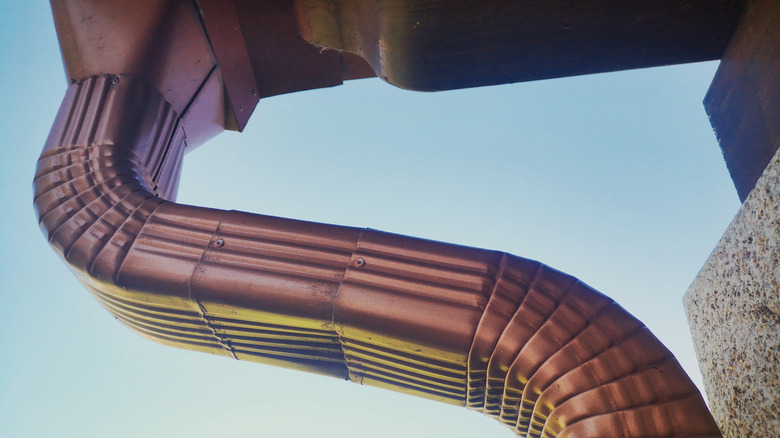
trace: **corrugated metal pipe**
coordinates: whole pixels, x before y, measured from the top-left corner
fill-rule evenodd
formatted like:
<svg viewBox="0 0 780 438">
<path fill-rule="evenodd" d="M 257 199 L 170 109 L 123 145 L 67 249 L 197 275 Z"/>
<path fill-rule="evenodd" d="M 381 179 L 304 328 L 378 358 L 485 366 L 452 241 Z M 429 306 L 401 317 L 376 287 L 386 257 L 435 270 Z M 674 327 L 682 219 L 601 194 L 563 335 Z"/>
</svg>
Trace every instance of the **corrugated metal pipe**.
<svg viewBox="0 0 780 438">
<path fill-rule="evenodd" d="M 514 429 L 518 435 L 535 437 L 614 436 L 721 436 L 700 394 L 671 353 L 643 325 L 613 301 L 574 278 L 539 263 L 500 252 L 463 247 L 374 231 L 183 205 L 172 202 L 187 136 L 179 116 L 155 89 L 132 77 L 104 75 L 81 80 L 70 85 L 39 161 L 34 183 L 35 207 L 45 236 L 95 298 L 119 320 L 145 337 L 167 345 L 334 376 L 480 410 Z"/>
</svg>

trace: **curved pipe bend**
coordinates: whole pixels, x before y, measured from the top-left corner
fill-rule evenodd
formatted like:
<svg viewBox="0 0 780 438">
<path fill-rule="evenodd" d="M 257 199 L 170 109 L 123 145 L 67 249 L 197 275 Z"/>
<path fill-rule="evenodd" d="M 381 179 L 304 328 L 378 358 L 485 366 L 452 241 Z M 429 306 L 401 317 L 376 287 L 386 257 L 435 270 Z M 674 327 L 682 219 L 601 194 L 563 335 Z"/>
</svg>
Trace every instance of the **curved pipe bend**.
<svg viewBox="0 0 780 438">
<path fill-rule="evenodd" d="M 699 392 L 670 353 L 644 326 L 613 301 L 570 276 L 536 262 L 503 253 L 446 244 L 375 231 L 182 205 L 167 200 L 175 191 L 186 135 L 179 116 L 155 89 L 129 77 L 97 76 L 70 85 L 40 159 L 34 183 L 35 205 L 43 232 L 81 281 L 105 308 L 138 333 L 163 344 L 334 376 L 480 410 L 512 428 L 521 436 L 720 436 Z"/>
</svg>

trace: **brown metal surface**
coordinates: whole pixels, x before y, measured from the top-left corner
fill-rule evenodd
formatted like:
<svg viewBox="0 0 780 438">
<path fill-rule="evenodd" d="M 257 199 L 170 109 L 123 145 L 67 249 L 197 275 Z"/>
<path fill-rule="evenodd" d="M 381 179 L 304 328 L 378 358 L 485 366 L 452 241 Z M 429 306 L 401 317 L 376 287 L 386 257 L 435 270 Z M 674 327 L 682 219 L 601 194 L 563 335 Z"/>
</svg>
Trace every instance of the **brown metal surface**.
<svg viewBox="0 0 780 438">
<path fill-rule="evenodd" d="M 722 55 L 741 13 L 746 0 L 662 0 L 625 1 L 621 0 L 521 0 L 500 0 L 481 2 L 428 0 L 421 2 L 406 0 L 331 1 L 317 0 L 145 0 L 138 2 L 83 0 L 51 0 L 68 78 L 74 80 L 105 73 L 137 75 L 155 86 L 180 114 L 215 65 L 219 65 L 225 91 L 227 128 L 242 129 L 259 98 L 309 89 L 339 85 L 344 80 L 378 75 L 392 84 L 409 89 L 428 90 L 452 89 L 716 59 Z"/>
<path fill-rule="evenodd" d="M 111 73 L 137 76 L 152 84 L 181 115 L 216 63 L 193 2 L 177 0 L 141 0 L 130 2 L 122 0 L 51 0 L 51 5 L 67 77 L 71 82 L 92 76 Z"/>
<path fill-rule="evenodd" d="M 230 0 L 198 0 L 197 2 L 205 30 L 219 66 L 225 84 L 227 113 L 226 128 L 234 130 L 242 131 L 246 125 L 260 97 L 254 74 L 252 70 L 245 40 L 242 34 L 234 2 Z"/>
<path fill-rule="evenodd" d="M 272 0 L 266 1 L 244 0 L 234 0 L 235 5 L 261 98 L 299 91 L 341 85 L 344 79 L 354 79 L 375 76 L 370 66 L 358 56 L 333 50 L 325 50 L 307 43 L 298 33 L 292 0 Z"/>
<path fill-rule="evenodd" d="M 697 390 L 667 349 L 640 323 L 611 300 L 571 277 L 535 262 L 507 254 L 373 231 L 176 204 L 159 195 L 172 191 L 177 171 L 186 139 L 178 114 L 151 85 L 128 76 L 102 75 L 79 81 L 70 86 L 41 156 L 34 181 L 36 210 L 45 235 L 89 290 L 116 318 L 143 336 L 167 345 L 324 374 L 485 411 L 516 430 L 522 436 L 718 436 L 718 430 Z"/>
</svg>

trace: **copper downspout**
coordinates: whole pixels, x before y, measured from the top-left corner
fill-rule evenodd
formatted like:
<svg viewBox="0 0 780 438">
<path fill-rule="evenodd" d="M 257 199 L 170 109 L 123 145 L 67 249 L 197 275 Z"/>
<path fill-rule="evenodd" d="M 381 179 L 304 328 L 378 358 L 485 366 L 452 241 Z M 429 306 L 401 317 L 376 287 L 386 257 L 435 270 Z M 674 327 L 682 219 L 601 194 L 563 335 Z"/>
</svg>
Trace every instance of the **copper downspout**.
<svg viewBox="0 0 780 438">
<path fill-rule="evenodd" d="M 339 377 L 480 410 L 514 429 L 520 436 L 721 436 L 698 391 L 669 351 L 637 320 L 610 299 L 572 277 L 536 262 L 499 252 L 464 247 L 380 232 L 172 203 L 186 141 L 186 114 L 179 114 L 154 87 L 130 76 L 100 75 L 77 81 L 69 87 L 40 159 L 34 183 L 35 204 L 42 231 L 84 285 L 109 312 L 141 335 L 167 345 Z"/>
</svg>

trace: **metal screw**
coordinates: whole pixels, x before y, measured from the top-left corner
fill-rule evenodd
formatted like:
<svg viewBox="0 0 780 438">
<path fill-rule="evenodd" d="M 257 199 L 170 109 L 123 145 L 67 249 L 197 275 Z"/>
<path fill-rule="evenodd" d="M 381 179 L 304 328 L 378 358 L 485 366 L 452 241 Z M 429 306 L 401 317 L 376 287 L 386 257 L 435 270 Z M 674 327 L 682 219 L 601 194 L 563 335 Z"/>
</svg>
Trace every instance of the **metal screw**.
<svg viewBox="0 0 780 438">
<path fill-rule="evenodd" d="M 111 80 L 111 84 L 116 85 L 120 82 L 120 78 L 117 76 L 112 76 Z"/>
<path fill-rule="evenodd" d="M 361 268 L 365 266 L 366 264 L 365 260 L 362 258 L 358 258 L 355 262 L 356 267 Z"/>
<path fill-rule="evenodd" d="M 215 246 L 219 248 L 223 246 L 224 246 L 225 242 L 222 238 L 220 238 L 215 241 Z"/>
</svg>

